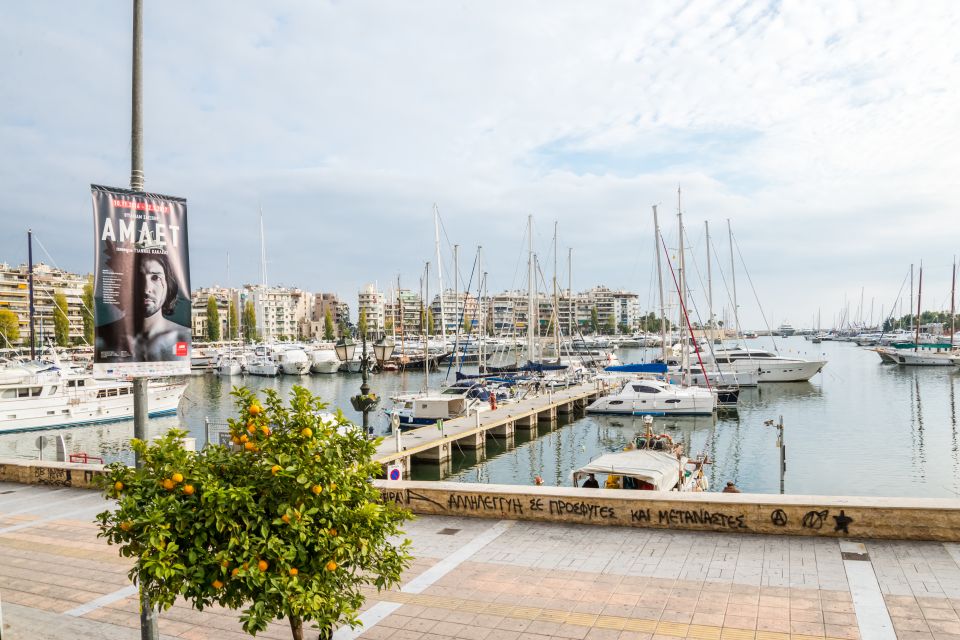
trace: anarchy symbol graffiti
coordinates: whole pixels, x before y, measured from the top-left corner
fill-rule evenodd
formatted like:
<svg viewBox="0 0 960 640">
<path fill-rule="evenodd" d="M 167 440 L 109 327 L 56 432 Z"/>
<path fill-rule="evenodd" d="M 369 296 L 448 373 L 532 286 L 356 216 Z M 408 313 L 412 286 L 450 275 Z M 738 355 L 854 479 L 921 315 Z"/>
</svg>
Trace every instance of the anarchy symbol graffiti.
<svg viewBox="0 0 960 640">
<path fill-rule="evenodd" d="M 814 510 L 807 513 L 803 518 L 801 523 L 804 528 L 814 529 L 818 530 L 822 528 L 825 520 L 829 513 L 828 509 L 819 511 Z"/>
<path fill-rule="evenodd" d="M 772 522 L 775 526 L 782 527 L 786 525 L 789 519 L 783 509 L 777 509 L 772 512 L 770 517 Z"/>
</svg>

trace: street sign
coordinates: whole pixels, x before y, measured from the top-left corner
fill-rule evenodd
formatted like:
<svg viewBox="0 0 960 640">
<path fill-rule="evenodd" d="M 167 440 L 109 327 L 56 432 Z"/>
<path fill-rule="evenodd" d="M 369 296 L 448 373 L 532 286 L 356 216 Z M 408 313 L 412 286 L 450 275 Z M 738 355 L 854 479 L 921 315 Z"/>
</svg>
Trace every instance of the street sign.
<svg viewBox="0 0 960 640">
<path fill-rule="evenodd" d="M 402 464 L 398 463 L 388 465 L 387 473 L 387 478 L 392 481 L 398 481 L 402 479 L 403 475 L 403 468 Z"/>
</svg>

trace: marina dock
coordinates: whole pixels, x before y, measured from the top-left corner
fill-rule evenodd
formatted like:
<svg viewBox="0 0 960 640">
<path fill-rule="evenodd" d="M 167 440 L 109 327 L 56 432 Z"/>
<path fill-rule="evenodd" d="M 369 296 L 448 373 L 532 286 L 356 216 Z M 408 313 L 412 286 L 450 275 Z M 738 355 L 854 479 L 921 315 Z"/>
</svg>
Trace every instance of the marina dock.
<svg viewBox="0 0 960 640">
<path fill-rule="evenodd" d="M 442 427 L 430 425 L 388 436 L 379 446 L 374 459 L 385 466 L 400 466 L 403 478 L 409 477 L 413 464 L 429 464 L 442 466 L 449 462 L 454 450 L 470 450 L 482 455 L 489 437 L 505 439 L 509 444 L 518 430 L 536 434 L 540 423 L 556 424 L 559 415 L 580 416 L 591 402 L 607 392 L 607 388 L 600 380 L 565 388 L 549 389 L 531 398 L 499 406 L 492 410 L 488 408 L 463 417 L 442 421 Z"/>
</svg>

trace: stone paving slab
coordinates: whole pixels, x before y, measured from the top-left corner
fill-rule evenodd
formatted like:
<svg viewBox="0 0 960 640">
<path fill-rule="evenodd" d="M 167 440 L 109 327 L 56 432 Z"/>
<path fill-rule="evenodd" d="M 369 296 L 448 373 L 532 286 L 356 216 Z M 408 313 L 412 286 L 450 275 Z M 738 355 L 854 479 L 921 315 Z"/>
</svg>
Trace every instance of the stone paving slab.
<svg viewBox="0 0 960 640">
<path fill-rule="evenodd" d="M 705 640 L 807 640 L 827 638 L 871 640 L 869 622 L 858 618 L 839 541 L 826 539 L 652 530 L 508 521 L 422 515 L 407 526 L 416 560 L 404 576 L 404 588 L 380 594 L 371 591 L 364 616 L 377 622 L 357 631 L 338 630 L 338 640 L 358 638 L 377 640 L 551 640 L 659 640 L 665 638 L 695 638 Z M 4 639 L 139 638 L 136 597 L 123 597 L 75 618 L 65 612 L 126 588 L 129 562 L 97 536 L 92 516 L 105 505 L 79 499 L 84 490 L 43 490 L 0 483 L 0 594 L 4 608 Z M 897 638 L 960 640 L 960 568 L 955 547 L 933 542 L 866 541 L 864 547 Z M 166 639 L 244 638 L 235 613 L 217 608 L 200 613 L 180 603 L 160 616 L 160 630 Z M 259 636 L 270 639 L 289 638 L 289 629 L 280 623 Z M 8 514 L 24 508 L 24 494 L 38 509 L 16 517 Z"/>
</svg>

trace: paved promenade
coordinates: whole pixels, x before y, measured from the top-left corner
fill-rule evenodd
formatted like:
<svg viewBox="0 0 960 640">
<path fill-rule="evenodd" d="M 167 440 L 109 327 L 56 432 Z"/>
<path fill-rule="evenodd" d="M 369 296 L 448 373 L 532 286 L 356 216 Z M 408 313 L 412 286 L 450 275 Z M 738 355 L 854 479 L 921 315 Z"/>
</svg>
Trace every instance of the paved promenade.
<svg viewBox="0 0 960 640">
<path fill-rule="evenodd" d="M 427 516 L 408 524 L 416 559 L 398 591 L 371 596 L 362 630 L 339 629 L 337 640 L 441 640 L 452 637 L 467 640 L 623 640 L 691 638 L 725 640 L 809 640 L 815 638 L 960 640 L 960 545 L 930 542 L 864 542 L 796 537 L 666 531 Z M 97 537 L 92 518 L 105 505 L 96 492 L 0 483 L 0 580 L 5 640 L 90 639 L 139 639 L 136 597 L 125 578 L 129 563 Z M 201 613 L 179 605 L 161 615 L 160 628 L 163 638 L 231 640 L 248 637 L 240 632 L 236 613 L 215 609 Z M 287 625 L 276 625 L 257 637 L 290 638 Z"/>
</svg>

